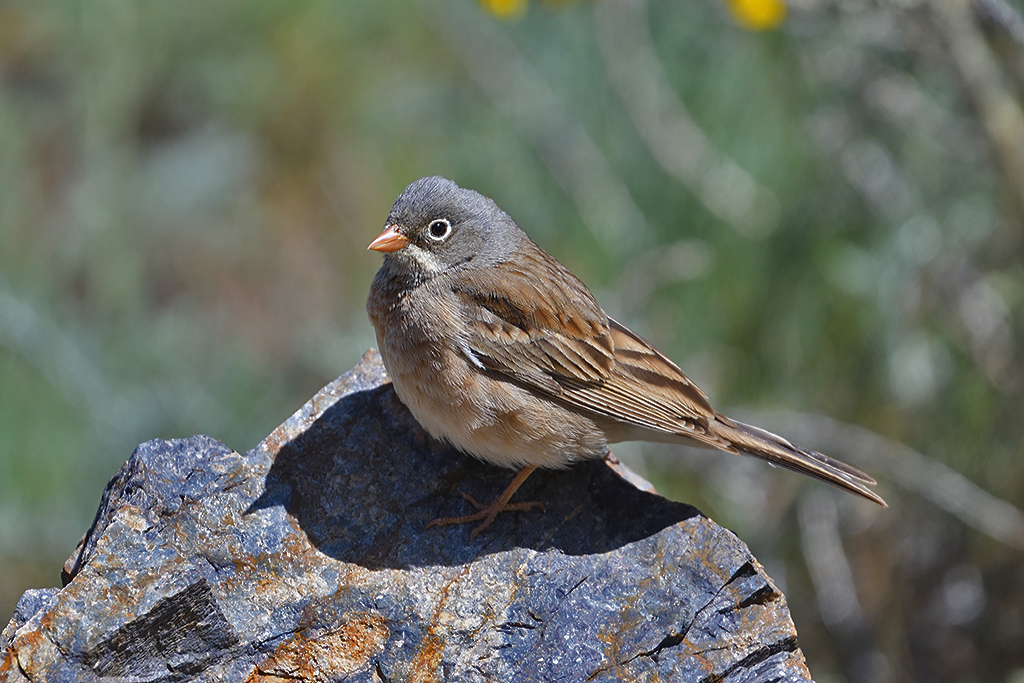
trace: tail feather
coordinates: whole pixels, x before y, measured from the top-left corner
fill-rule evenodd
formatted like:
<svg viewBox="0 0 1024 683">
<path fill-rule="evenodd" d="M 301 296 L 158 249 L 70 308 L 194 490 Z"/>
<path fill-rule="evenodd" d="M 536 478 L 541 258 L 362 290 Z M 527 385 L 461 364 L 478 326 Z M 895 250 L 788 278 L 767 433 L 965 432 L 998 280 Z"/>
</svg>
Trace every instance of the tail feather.
<svg viewBox="0 0 1024 683">
<path fill-rule="evenodd" d="M 765 430 L 733 420 L 719 414 L 716 418 L 714 432 L 731 443 L 740 452 L 819 480 L 870 500 L 884 507 L 888 507 L 884 500 L 866 486 L 878 483 L 873 478 L 858 469 L 822 454 L 793 445 L 785 439 Z"/>
</svg>

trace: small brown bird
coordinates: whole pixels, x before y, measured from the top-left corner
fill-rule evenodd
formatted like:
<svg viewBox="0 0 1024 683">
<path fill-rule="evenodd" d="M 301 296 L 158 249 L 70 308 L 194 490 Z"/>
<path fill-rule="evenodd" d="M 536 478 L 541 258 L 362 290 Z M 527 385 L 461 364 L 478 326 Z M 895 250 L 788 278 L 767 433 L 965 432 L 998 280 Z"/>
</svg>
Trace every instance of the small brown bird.
<svg viewBox="0 0 1024 683">
<path fill-rule="evenodd" d="M 882 498 L 866 487 L 877 482 L 857 469 L 819 453 L 801 448 L 764 430 L 731 419 L 714 410 L 704 393 L 669 359 L 623 325 L 608 317 L 584 284 L 536 244 L 490 199 L 441 177 L 427 177 L 411 183 L 395 201 L 382 232 L 367 248 L 386 253 L 369 292 L 367 308 L 384 362 L 398 396 L 428 433 L 487 463 L 521 470 L 503 494 L 487 506 L 465 496 L 479 511 L 465 516 L 433 520 L 432 526 L 481 521 L 470 537 L 474 537 L 503 510 L 526 510 L 540 503 L 508 503 L 515 491 L 536 468 L 564 468 L 579 460 L 604 457 L 609 442 L 636 440 L 679 443 L 750 455 L 839 487 L 884 506 Z"/>
</svg>

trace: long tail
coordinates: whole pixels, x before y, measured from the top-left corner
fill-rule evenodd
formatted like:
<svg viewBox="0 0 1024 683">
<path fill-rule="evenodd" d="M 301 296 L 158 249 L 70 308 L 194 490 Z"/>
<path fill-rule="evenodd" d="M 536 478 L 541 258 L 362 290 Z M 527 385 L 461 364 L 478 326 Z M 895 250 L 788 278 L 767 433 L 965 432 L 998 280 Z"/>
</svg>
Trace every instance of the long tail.
<svg viewBox="0 0 1024 683">
<path fill-rule="evenodd" d="M 762 459 L 770 463 L 819 480 L 868 499 L 884 507 L 888 507 L 883 499 L 866 486 L 878 483 L 872 477 L 856 468 L 822 454 L 795 446 L 783 438 L 762 429 L 736 421 L 718 413 L 713 431 L 724 439 L 732 443 L 735 448 L 742 453 Z"/>
</svg>

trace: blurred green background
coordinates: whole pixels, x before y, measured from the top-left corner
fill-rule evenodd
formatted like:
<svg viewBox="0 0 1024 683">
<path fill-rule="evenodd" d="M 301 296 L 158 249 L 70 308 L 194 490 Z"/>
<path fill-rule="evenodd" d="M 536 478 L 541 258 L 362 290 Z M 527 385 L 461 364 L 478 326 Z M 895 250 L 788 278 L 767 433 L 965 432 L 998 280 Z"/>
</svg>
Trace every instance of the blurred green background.
<svg viewBox="0 0 1024 683">
<path fill-rule="evenodd" d="M 365 251 L 401 188 L 421 175 L 442 174 L 492 197 L 539 243 L 589 284 L 607 310 L 674 358 L 723 409 L 874 472 L 891 507 L 887 511 L 760 463 L 673 448 L 625 445 L 615 451 L 671 497 L 693 503 L 744 538 L 786 592 L 812 673 L 820 681 L 1024 681 L 1024 266 L 1024 49 L 1020 2 L 941 0 L 798 0 L 785 7 L 766 0 L 607 0 L 525 5 L 524 0 L 366 0 L 358 2 L 97 2 L 0 3 L 0 621 L 26 588 L 59 585 L 61 566 L 92 519 L 104 485 L 140 441 L 205 433 L 245 452 L 374 343 L 363 302 L 380 256 Z"/>
</svg>

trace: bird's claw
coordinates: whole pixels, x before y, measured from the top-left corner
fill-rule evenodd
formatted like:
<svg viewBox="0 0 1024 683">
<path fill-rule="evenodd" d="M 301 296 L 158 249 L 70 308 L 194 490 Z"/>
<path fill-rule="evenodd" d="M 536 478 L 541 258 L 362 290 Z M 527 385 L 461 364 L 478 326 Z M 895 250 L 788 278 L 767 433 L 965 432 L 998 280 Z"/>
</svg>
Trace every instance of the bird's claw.
<svg viewBox="0 0 1024 683">
<path fill-rule="evenodd" d="M 529 511 L 535 508 L 545 511 L 544 505 L 540 502 L 536 501 L 509 503 L 501 503 L 500 498 L 488 505 L 483 504 L 467 493 L 461 493 L 462 497 L 477 509 L 476 513 L 462 516 L 437 518 L 428 522 L 425 528 L 435 526 L 440 527 L 450 525 L 463 524 L 478 521 L 482 522 L 470 533 L 470 540 L 474 540 L 478 535 L 492 523 L 499 513 L 516 511 L 523 512 Z"/>
</svg>

